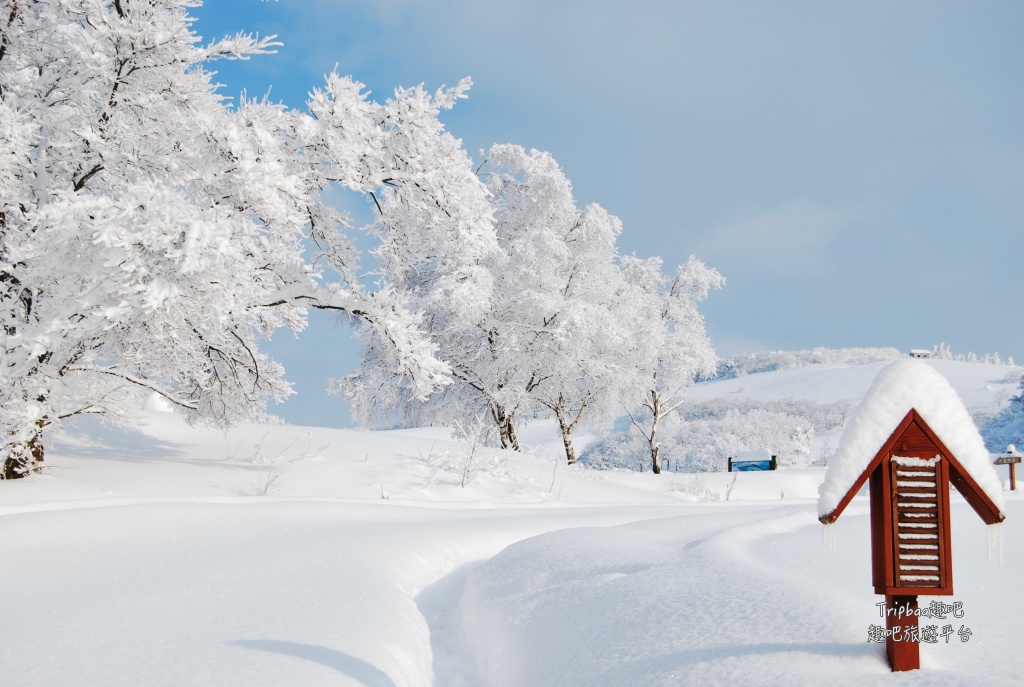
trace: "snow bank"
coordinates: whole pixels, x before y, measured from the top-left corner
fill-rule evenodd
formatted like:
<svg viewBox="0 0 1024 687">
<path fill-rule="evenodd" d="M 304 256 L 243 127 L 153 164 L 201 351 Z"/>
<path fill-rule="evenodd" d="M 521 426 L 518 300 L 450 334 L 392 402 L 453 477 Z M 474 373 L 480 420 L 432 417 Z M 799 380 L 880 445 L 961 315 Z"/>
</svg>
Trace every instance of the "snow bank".
<svg viewBox="0 0 1024 687">
<path fill-rule="evenodd" d="M 880 372 L 846 426 L 837 452 L 830 460 L 824 481 L 819 489 L 818 513 L 821 517 L 833 511 L 910 410 L 915 409 L 989 498 L 1002 510 L 1004 504 L 1001 484 L 992 467 L 989 454 L 977 429 L 959 396 L 944 376 L 927 363 L 914 360 L 903 360 L 888 366 Z"/>
<path fill-rule="evenodd" d="M 970 518 L 954 518 L 960 594 L 967 616 L 943 621 L 922 620 L 921 625 L 955 623 L 974 632 L 968 643 L 959 639 L 920 646 L 924 669 L 894 676 L 885 661 L 884 645 L 867 641 L 870 625 L 885 625 L 865 578 L 868 541 L 862 536 L 840 551 L 825 553 L 817 544 L 817 523 L 807 505 L 767 508 L 731 504 L 716 511 L 605 528 L 562 530 L 519 542 L 468 572 L 454 623 L 434 657 L 446 651 L 460 659 L 448 661 L 433 683 L 439 687 L 579 687 L 709 685 L 750 685 L 782 687 L 897 685 L 908 687 L 1021 685 L 1022 669 L 1013 657 L 1018 637 L 1012 630 L 1024 606 L 1023 595 L 1007 595 L 1000 585 L 1015 583 L 1024 558 L 1016 545 L 1008 546 L 1009 562 L 1001 568 L 985 559 L 986 539 L 966 536 L 977 523 Z M 867 526 L 866 509 L 857 509 L 836 527 L 863 531 Z M 1024 504 L 1018 500 L 1009 504 L 1017 516 Z M 1006 532 L 1019 543 L 1019 531 Z"/>
</svg>

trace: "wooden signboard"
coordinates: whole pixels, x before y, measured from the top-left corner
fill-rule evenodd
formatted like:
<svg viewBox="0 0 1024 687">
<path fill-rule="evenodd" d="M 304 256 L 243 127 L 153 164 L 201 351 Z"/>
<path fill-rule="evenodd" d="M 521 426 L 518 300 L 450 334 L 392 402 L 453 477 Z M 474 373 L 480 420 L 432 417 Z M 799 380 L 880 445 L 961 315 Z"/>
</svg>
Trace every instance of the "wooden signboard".
<svg viewBox="0 0 1024 687">
<path fill-rule="evenodd" d="M 825 524 L 834 522 L 865 483 L 869 484 L 873 584 L 876 593 L 885 595 L 887 628 L 886 646 L 888 659 L 894 671 L 920 668 L 919 643 L 904 638 L 918 635 L 916 610 L 918 595 L 953 595 L 953 579 L 949 511 L 950 484 L 954 485 L 987 524 L 999 523 L 1005 517 L 917 412 L 912 409 L 906 416 L 833 510 L 819 519 Z"/>
<path fill-rule="evenodd" d="M 1011 454 L 1007 455 L 1001 456 L 994 461 L 994 465 L 1007 465 L 1009 470 L 1010 484 L 1011 491 L 1016 491 L 1016 476 L 1015 472 L 1016 464 L 1020 464 L 1023 458 L 1019 455 Z"/>
</svg>

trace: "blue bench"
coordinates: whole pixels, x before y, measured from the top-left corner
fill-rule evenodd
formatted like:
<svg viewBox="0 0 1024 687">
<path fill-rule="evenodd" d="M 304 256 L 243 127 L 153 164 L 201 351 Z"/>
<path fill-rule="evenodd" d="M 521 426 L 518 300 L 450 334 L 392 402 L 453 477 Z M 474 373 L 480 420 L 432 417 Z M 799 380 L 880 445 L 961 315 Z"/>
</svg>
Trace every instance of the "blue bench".
<svg viewBox="0 0 1024 687">
<path fill-rule="evenodd" d="M 728 460 L 728 472 L 753 471 L 765 471 L 777 469 L 777 456 L 772 455 L 770 459 L 758 460 L 735 460 L 730 456 Z"/>
</svg>

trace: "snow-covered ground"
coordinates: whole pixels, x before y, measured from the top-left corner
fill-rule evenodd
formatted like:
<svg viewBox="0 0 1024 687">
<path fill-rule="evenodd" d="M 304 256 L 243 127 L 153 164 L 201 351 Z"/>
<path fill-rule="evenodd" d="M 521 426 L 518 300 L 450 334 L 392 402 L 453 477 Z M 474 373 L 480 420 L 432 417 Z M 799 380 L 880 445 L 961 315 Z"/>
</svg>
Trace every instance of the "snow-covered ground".
<svg viewBox="0 0 1024 687">
<path fill-rule="evenodd" d="M 0 686 L 133 685 L 728 685 L 1015 685 L 1024 683 L 1024 670 L 1017 654 L 1024 599 L 1017 586 L 1024 568 L 1024 498 L 1006 492 L 1008 519 L 991 556 L 987 529 L 957 494 L 952 500 L 955 585 L 965 616 L 921 623 L 954 626 L 950 640 L 922 646 L 923 670 L 902 674 L 889 673 L 882 644 L 868 642 L 869 626 L 883 624 L 870 583 L 867 503 L 857 498 L 836 524 L 837 549 L 823 548 L 815 503 L 824 468 L 782 469 L 775 473 L 663 475 L 568 470 L 557 461 L 559 442 L 550 423 L 538 423 L 523 431 L 532 455 L 486 454 L 487 470 L 460 487 L 464 448 L 440 428 L 373 433 L 290 426 L 242 426 L 227 432 L 186 427 L 171 414 L 151 411 L 144 429 L 126 432 L 86 421 L 50 437 L 46 471 L 30 479 L 0 484 Z M 702 385 L 694 395 L 746 393 L 827 400 L 861 398 L 882 365 L 779 371 Z M 937 365 L 972 410 L 1006 402 L 1006 367 L 943 362 Z"/>
</svg>

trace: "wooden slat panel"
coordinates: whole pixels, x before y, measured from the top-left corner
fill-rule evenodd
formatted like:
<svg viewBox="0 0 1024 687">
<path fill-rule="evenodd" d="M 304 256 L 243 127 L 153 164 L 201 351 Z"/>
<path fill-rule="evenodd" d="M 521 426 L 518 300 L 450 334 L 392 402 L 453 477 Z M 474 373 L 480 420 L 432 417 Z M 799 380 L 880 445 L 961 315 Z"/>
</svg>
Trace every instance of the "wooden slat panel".
<svg viewBox="0 0 1024 687">
<path fill-rule="evenodd" d="M 901 465 L 895 459 L 891 464 L 892 509 L 893 527 L 896 538 L 893 566 L 896 585 L 902 587 L 935 588 L 941 586 L 942 548 L 942 533 L 940 525 L 940 496 L 938 488 L 939 472 L 936 465 Z M 911 437 L 901 436 L 898 448 L 907 452 L 899 454 L 924 458 L 933 447 L 921 431 L 912 432 L 908 431 Z"/>
<path fill-rule="evenodd" d="M 930 524 L 931 525 L 938 526 L 939 522 L 936 511 L 932 511 L 931 513 L 901 513 L 900 517 L 901 521 L 912 523 Z"/>
<path fill-rule="evenodd" d="M 933 501 L 931 502 L 899 502 L 897 508 L 900 518 L 907 516 L 912 517 L 915 515 L 934 515 L 938 513 L 938 503 Z"/>
</svg>

